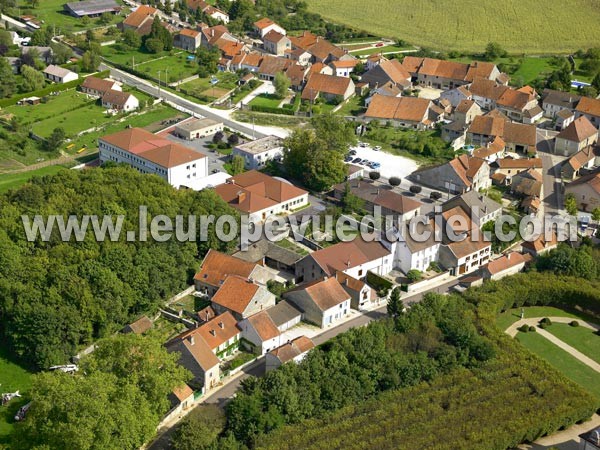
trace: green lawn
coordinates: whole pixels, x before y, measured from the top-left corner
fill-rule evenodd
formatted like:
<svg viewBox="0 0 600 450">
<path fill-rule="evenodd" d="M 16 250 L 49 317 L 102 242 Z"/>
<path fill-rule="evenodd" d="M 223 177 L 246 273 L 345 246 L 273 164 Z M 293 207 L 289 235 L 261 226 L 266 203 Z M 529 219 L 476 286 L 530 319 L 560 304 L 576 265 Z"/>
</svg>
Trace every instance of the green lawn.
<svg viewBox="0 0 600 450">
<path fill-rule="evenodd" d="M 565 311 L 565 310 L 549 306 L 535 306 L 531 307 L 524 307 L 524 318 L 541 318 L 554 316 L 585 320 L 589 320 L 589 317 L 579 313 Z M 513 308 L 502 313 L 497 316 L 496 323 L 501 330 L 504 331 L 514 323 L 520 320 L 521 308 Z"/>
<path fill-rule="evenodd" d="M 135 63 L 135 70 L 157 79 L 159 76 L 158 71 L 161 71 L 160 78 L 164 81 L 167 75 L 169 83 L 178 81 L 194 75 L 197 73 L 198 66 L 196 62 L 187 60 L 188 53 L 184 51 L 175 49 L 170 52 L 163 52 L 155 54 L 137 49 L 128 49 L 117 43 L 116 45 L 104 46 L 102 51 L 103 55 L 107 60 L 131 68 Z"/>
<path fill-rule="evenodd" d="M 510 77 L 514 80 L 520 80 L 525 85 L 530 83 L 541 76 L 548 76 L 554 69 L 550 63 L 551 59 L 548 58 L 525 57 L 519 67 Z"/>
<path fill-rule="evenodd" d="M 344 116 L 356 116 L 362 112 L 366 111 L 366 107 L 364 105 L 364 98 L 357 95 L 355 95 L 348 100 L 340 109 L 336 111 L 336 115 L 337 114 Z"/>
<path fill-rule="evenodd" d="M 256 125 L 277 126 L 291 129 L 302 126 L 308 122 L 308 118 L 283 115 L 260 113 L 245 111 L 236 111 L 232 114 L 234 119 L 242 122 L 251 123 L 255 123 Z"/>
<path fill-rule="evenodd" d="M 50 166 L 40 169 L 32 171 L 9 174 L 0 174 L 0 194 L 11 189 L 19 187 L 27 182 L 35 176 L 53 175 L 59 171 L 64 169 L 64 166 L 54 165 L 55 166 Z M 2 381 L 0 384 L 4 385 Z M 0 373 L 2 373 L 1 369 Z"/>
<path fill-rule="evenodd" d="M 531 332 L 525 333 L 519 332 L 516 338 L 527 348 L 531 351 L 547 361 L 566 376 L 580 385 L 598 398 L 600 398 L 600 374 L 591 368 L 581 362 L 540 335 L 536 332 Z"/>
<path fill-rule="evenodd" d="M 34 9 L 30 8 L 30 0 L 17 0 L 17 8 L 13 8 L 13 12 L 16 16 L 21 15 L 30 14 L 42 21 L 47 25 L 56 26 L 56 33 L 61 34 L 95 28 L 103 25 L 98 18 L 91 18 L 87 24 L 81 19 L 72 16 L 64 12 L 64 8 L 65 0 L 42 0 L 38 2 L 38 6 Z M 120 15 L 113 16 L 112 24 L 121 23 L 129 12 L 129 8 L 124 8 Z M 119 5 L 124 3 L 120 0 L 116 0 Z"/>
<path fill-rule="evenodd" d="M 218 79 L 218 83 L 213 86 L 211 82 L 212 77 L 198 78 L 182 84 L 179 87 L 184 90 L 210 97 L 216 97 L 221 96 L 216 92 L 227 91 L 236 88 L 238 77 L 235 73 L 227 72 L 219 72 L 214 76 Z M 213 95 L 213 87 L 215 91 L 215 95 Z"/>
<path fill-rule="evenodd" d="M 477 0 L 442 0 L 426 2 L 421 0 L 372 0 L 367 6 L 360 0 L 307 0 L 309 10 L 322 14 L 327 19 L 352 26 L 376 35 L 403 39 L 413 44 L 438 50 L 455 50 L 471 52 L 482 52 L 489 41 L 496 41 L 510 52 L 538 54 L 566 53 L 595 46 L 600 42 L 600 9 L 594 0 L 548 0 L 542 4 L 537 0 L 509 0 L 501 2 L 484 2 Z"/>
<path fill-rule="evenodd" d="M 277 245 L 292 251 L 302 256 L 304 256 L 308 255 L 308 251 L 294 243 L 286 239 L 282 240 L 274 243 Z"/>
<path fill-rule="evenodd" d="M 284 100 L 277 98 L 272 94 L 260 94 L 248 103 L 252 106 L 257 106 L 273 108 L 278 108 L 280 103 Z"/>
<path fill-rule="evenodd" d="M 31 386 L 31 373 L 26 369 L 12 360 L 10 356 L 3 347 L 0 347 L 0 375 L 1 389 L 3 393 L 14 392 L 18 390 L 24 396 L 13 400 L 6 406 L 0 406 L 0 446 L 9 442 L 8 436 L 11 432 L 13 427 L 15 412 L 28 401 L 27 394 Z"/>
<path fill-rule="evenodd" d="M 600 336 L 590 329 L 582 326 L 574 327 L 568 324 L 558 323 L 554 323 L 545 330 L 549 332 L 567 344 L 571 346 L 600 364 Z"/>
</svg>

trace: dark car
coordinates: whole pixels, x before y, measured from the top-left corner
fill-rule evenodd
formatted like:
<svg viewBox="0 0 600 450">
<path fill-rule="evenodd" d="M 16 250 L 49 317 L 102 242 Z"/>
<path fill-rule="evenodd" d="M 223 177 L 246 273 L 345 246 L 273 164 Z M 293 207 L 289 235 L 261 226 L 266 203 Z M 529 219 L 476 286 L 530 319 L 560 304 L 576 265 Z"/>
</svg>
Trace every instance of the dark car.
<svg viewBox="0 0 600 450">
<path fill-rule="evenodd" d="M 356 150 L 352 150 L 349 152 L 350 153 L 348 154 L 353 156 L 357 154 L 357 151 Z"/>
<path fill-rule="evenodd" d="M 352 156 L 348 156 L 343 160 L 346 162 L 351 162 L 353 160 Z"/>
<path fill-rule="evenodd" d="M 351 162 L 356 164 L 361 162 L 362 161 L 361 158 L 354 158 L 356 159 L 352 160 L 353 161 Z"/>
</svg>

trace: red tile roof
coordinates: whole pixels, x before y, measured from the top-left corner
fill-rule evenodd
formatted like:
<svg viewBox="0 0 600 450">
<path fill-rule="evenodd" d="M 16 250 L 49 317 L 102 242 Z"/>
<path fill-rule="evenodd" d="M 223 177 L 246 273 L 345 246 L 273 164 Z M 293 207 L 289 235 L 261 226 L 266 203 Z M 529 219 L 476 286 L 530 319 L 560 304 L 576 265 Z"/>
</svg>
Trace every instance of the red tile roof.
<svg viewBox="0 0 600 450">
<path fill-rule="evenodd" d="M 123 24 L 127 25 L 131 27 L 138 28 L 142 25 L 147 18 L 155 15 L 158 11 L 157 9 L 146 5 L 141 5 L 133 12 L 124 20 Z"/>
<path fill-rule="evenodd" d="M 315 99 L 319 93 L 323 93 L 331 95 L 344 96 L 348 89 L 352 81 L 349 77 L 342 77 L 318 73 L 314 73 L 309 77 L 302 93 L 302 99 Z"/>
<path fill-rule="evenodd" d="M 227 311 L 197 328 L 198 333 L 213 351 L 218 347 L 235 336 L 240 334 L 241 332 L 237 325 L 237 321 L 231 313 Z"/>
<path fill-rule="evenodd" d="M 380 242 L 374 241 L 368 242 L 359 238 L 346 242 L 342 242 L 312 253 L 308 257 L 314 259 L 317 263 L 328 275 L 332 276 L 338 271 L 344 271 L 350 268 L 355 267 L 370 261 L 390 255 L 390 253 Z"/>
<path fill-rule="evenodd" d="M 210 249 L 204 259 L 200 271 L 194 276 L 194 280 L 196 280 L 215 287 L 220 287 L 229 275 L 236 275 L 245 278 L 249 278 L 256 265 L 220 252 L 216 250 Z"/>
<path fill-rule="evenodd" d="M 280 333 L 277 327 L 267 312 L 268 311 L 262 311 L 249 317 L 248 321 L 253 327 L 262 341 L 266 341 L 270 339 L 274 338 L 280 335 Z"/>
<path fill-rule="evenodd" d="M 570 124 L 555 137 L 558 139 L 563 139 L 579 143 L 593 136 L 598 134 L 598 130 L 594 126 L 585 116 L 581 116 L 575 120 Z"/>
<path fill-rule="evenodd" d="M 372 118 L 416 122 L 424 122 L 427 118 L 427 114 L 432 101 L 426 99 L 413 97 L 392 97 L 375 94 L 372 99 L 364 116 Z"/>
<path fill-rule="evenodd" d="M 584 114 L 592 115 L 593 116 L 600 117 L 600 100 L 586 97 L 582 97 L 577 105 L 576 110 Z"/>
<path fill-rule="evenodd" d="M 248 279 L 233 275 L 228 275 L 213 297 L 212 302 L 236 313 L 242 314 L 246 309 L 258 291 L 260 287 Z"/>
</svg>

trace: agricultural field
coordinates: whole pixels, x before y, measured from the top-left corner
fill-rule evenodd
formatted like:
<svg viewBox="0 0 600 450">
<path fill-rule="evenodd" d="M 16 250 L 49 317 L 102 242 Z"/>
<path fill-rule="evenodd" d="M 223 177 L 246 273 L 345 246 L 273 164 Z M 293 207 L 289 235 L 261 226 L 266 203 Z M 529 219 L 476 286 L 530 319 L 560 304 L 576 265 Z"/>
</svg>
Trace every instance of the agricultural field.
<svg viewBox="0 0 600 450">
<path fill-rule="evenodd" d="M 101 23 L 99 18 L 92 18 L 87 21 L 74 17 L 64 12 L 64 8 L 65 0 L 43 0 L 38 2 L 38 6 L 31 8 L 30 0 L 17 0 L 15 8 L 12 8 L 12 14 L 16 17 L 27 14 L 34 16 L 45 24 L 56 27 L 57 34 L 61 34 L 91 29 L 105 25 Z M 120 14 L 114 16 L 111 23 L 116 24 L 122 22 L 130 10 L 125 7 Z M 120 4 L 124 3 L 120 0 L 116 0 Z"/>
<path fill-rule="evenodd" d="M 307 0 L 309 9 L 331 20 L 386 37 L 402 39 L 412 44 L 440 50 L 455 50 L 480 53 L 490 41 L 498 42 L 511 53 L 528 53 L 533 54 L 566 53 L 595 46 L 600 42 L 600 9 L 596 0 L 570 0 L 566 2 L 551 0 L 541 3 L 535 0 L 511 0 L 503 2 L 484 2 L 473 0 L 424 2 L 419 0 L 372 0 L 367 9 L 361 0 Z M 577 30 L 573 33 L 573 24 L 577 24 Z"/>
</svg>

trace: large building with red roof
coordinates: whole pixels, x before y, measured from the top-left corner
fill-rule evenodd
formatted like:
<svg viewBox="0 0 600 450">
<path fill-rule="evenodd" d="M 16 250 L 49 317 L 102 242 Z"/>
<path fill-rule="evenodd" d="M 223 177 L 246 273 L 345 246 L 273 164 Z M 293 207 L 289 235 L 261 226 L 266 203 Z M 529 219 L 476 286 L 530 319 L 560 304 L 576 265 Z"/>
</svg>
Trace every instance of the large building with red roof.
<svg viewBox="0 0 600 450">
<path fill-rule="evenodd" d="M 202 154 L 179 144 L 170 141 L 140 128 L 132 128 L 102 137 L 98 140 L 100 162 L 104 163 L 109 161 L 117 163 L 125 163 L 135 168 L 142 173 L 155 174 L 166 180 L 175 187 L 185 186 L 189 187 L 196 181 L 208 175 L 208 159 Z"/>
</svg>

